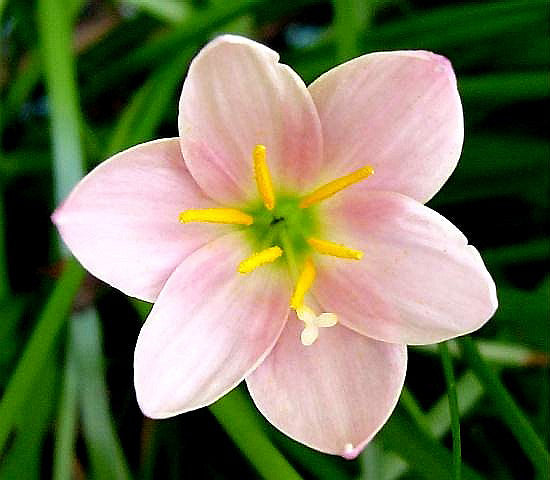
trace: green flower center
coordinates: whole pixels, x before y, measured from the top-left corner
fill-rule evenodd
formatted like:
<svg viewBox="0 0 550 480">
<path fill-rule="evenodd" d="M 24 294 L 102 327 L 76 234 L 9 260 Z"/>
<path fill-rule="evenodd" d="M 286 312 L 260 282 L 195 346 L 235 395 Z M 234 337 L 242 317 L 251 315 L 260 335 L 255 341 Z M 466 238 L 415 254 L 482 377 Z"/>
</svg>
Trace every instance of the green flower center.
<svg viewBox="0 0 550 480">
<path fill-rule="evenodd" d="M 304 262 L 306 257 L 312 253 L 312 248 L 306 239 L 318 236 L 320 228 L 316 207 L 311 207 L 306 209 L 298 207 L 302 198 L 297 195 L 286 195 L 277 195 L 277 202 L 272 210 L 267 209 L 263 202 L 259 202 L 251 208 L 242 210 L 253 217 L 253 224 L 245 229 L 247 237 L 253 251 L 259 252 L 273 245 L 280 245 L 285 253 L 286 260 L 292 271 Z"/>
<path fill-rule="evenodd" d="M 266 160 L 266 149 L 264 145 L 256 145 L 253 151 L 254 171 L 260 199 L 244 209 L 222 208 L 187 210 L 180 213 L 179 219 L 181 223 L 196 222 L 208 222 L 244 225 L 247 238 L 254 253 L 239 264 L 236 270 L 241 274 L 248 274 L 264 264 L 273 264 L 278 267 L 288 265 L 295 287 L 290 302 L 290 306 L 305 325 L 301 338 L 303 345 L 311 345 L 318 337 L 320 327 L 330 327 L 337 323 L 337 315 L 327 312 L 317 315 L 303 302 L 314 281 L 316 272 L 312 256 L 314 252 L 350 260 L 361 260 L 362 252 L 348 247 L 318 238 L 320 227 L 317 204 L 349 186 L 366 178 L 374 173 L 372 167 L 366 166 L 326 184 L 304 196 L 293 194 L 275 194 Z"/>
</svg>

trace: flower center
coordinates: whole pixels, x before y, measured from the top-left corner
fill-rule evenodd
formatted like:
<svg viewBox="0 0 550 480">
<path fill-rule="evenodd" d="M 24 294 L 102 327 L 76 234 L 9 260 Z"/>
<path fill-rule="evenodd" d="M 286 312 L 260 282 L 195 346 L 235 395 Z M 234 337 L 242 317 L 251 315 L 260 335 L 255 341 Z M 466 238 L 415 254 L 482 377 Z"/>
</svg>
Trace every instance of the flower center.
<svg viewBox="0 0 550 480">
<path fill-rule="evenodd" d="M 261 202 L 242 210 L 230 208 L 193 209 L 180 212 L 179 219 L 180 223 L 199 222 L 224 223 L 245 226 L 255 253 L 241 262 L 237 269 L 240 274 L 247 274 L 259 267 L 268 264 L 277 264 L 280 258 L 285 259 L 295 283 L 290 305 L 304 325 L 301 337 L 302 345 L 312 345 L 319 336 L 319 328 L 334 326 L 338 320 L 336 314 L 327 312 L 317 315 L 305 302 L 316 276 L 316 272 L 312 257 L 313 252 L 351 260 L 360 260 L 363 255 L 361 251 L 322 239 L 317 238 L 318 230 L 317 214 L 315 205 L 353 184 L 363 180 L 374 173 L 373 167 L 366 166 L 326 184 L 303 197 L 281 194 L 276 196 L 266 158 L 266 146 L 257 144 L 253 151 L 254 174 Z"/>
</svg>

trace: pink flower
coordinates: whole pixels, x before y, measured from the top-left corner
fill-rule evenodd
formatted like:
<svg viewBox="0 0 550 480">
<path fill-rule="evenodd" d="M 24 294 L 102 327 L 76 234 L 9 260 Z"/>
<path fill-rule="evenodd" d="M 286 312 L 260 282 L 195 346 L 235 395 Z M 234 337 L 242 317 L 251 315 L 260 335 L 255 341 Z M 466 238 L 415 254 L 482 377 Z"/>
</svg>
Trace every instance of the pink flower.
<svg viewBox="0 0 550 480">
<path fill-rule="evenodd" d="M 183 87 L 179 109 L 179 137 L 145 143 L 115 155 L 84 178 L 52 217 L 68 247 L 91 273 L 127 294 L 155 304 L 139 335 L 134 357 L 136 397 L 143 412 L 153 418 L 164 418 L 211 404 L 245 379 L 255 404 L 271 423 L 294 439 L 321 451 L 353 458 L 385 423 L 399 398 L 406 372 L 406 345 L 438 342 L 479 329 L 493 314 L 497 305 L 495 286 L 478 253 L 449 221 L 423 205 L 440 189 L 457 164 L 463 140 L 462 112 L 453 71 L 446 58 L 421 50 L 367 54 L 330 70 L 308 87 L 271 49 L 244 38 L 224 35 L 209 43 L 193 60 Z"/>
</svg>

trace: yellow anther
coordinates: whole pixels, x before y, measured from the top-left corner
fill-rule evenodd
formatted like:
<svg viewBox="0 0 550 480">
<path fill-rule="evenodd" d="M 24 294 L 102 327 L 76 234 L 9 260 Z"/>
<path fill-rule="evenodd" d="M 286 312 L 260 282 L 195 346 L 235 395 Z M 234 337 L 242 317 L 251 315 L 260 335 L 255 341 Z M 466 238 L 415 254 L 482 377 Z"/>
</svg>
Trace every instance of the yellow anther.
<svg viewBox="0 0 550 480">
<path fill-rule="evenodd" d="M 237 209 L 225 208 L 210 208 L 206 209 L 193 209 L 184 211 L 179 214 L 179 219 L 180 223 L 198 222 L 219 223 L 228 224 L 251 225 L 253 222 L 253 217 Z"/>
<path fill-rule="evenodd" d="M 275 197 L 271 177 L 266 160 L 266 147 L 263 145 L 256 145 L 253 151 L 254 167 L 256 181 L 258 190 L 263 200 L 264 204 L 268 210 L 273 210 L 275 203 Z"/>
<path fill-rule="evenodd" d="M 365 166 L 347 175 L 334 180 L 320 187 L 303 198 L 299 204 L 300 208 L 307 208 L 312 205 L 332 196 L 333 195 L 349 186 L 358 182 L 368 177 L 374 173 L 373 167 L 369 166 Z"/>
<path fill-rule="evenodd" d="M 318 252 L 325 255 L 329 255 L 341 258 L 360 260 L 363 255 L 362 251 L 353 249 L 339 244 L 323 240 L 311 237 L 307 239 L 308 244 Z"/>
<path fill-rule="evenodd" d="M 294 292 L 292 296 L 290 306 L 296 310 L 302 307 L 304 297 L 311 287 L 315 278 L 316 274 L 315 268 L 311 258 L 307 258 L 305 262 L 302 270 L 297 281 Z"/>
<path fill-rule="evenodd" d="M 255 253 L 246 259 L 241 262 L 238 267 L 238 272 L 242 274 L 250 273 L 258 267 L 265 264 L 274 262 L 278 258 L 283 254 L 283 250 L 279 246 L 274 246 L 256 253 Z"/>
</svg>

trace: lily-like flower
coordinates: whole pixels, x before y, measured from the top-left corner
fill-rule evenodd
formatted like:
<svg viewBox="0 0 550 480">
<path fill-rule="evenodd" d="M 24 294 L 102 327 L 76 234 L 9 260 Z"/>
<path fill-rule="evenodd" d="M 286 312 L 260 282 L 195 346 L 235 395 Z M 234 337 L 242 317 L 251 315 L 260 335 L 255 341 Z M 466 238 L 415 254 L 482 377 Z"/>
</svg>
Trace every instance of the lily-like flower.
<svg viewBox="0 0 550 480">
<path fill-rule="evenodd" d="M 454 225 L 423 204 L 439 190 L 457 165 L 463 141 L 463 117 L 453 69 L 446 58 L 424 51 L 383 52 L 364 55 L 328 71 L 308 87 L 271 49 L 245 38 L 226 35 L 211 41 L 190 64 L 179 106 L 179 137 L 148 142 L 115 155 L 86 176 L 52 217 L 62 237 L 79 261 L 94 275 L 127 294 L 155 304 L 138 337 L 134 360 L 136 397 L 145 416 L 162 419 L 213 403 L 245 378 L 254 403 L 271 423 L 294 439 L 321 451 L 353 459 L 388 419 L 400 395 L 406 372 L 406 344 L 435 343 L 479 329 L 493 314 L 497 305 L 495 286 L 478 253 Z"/>
</svg>

